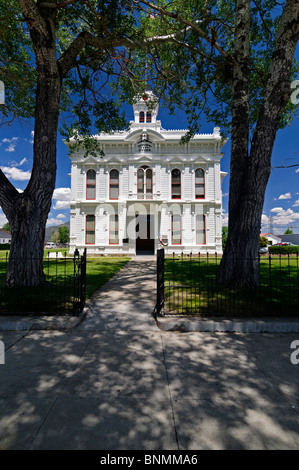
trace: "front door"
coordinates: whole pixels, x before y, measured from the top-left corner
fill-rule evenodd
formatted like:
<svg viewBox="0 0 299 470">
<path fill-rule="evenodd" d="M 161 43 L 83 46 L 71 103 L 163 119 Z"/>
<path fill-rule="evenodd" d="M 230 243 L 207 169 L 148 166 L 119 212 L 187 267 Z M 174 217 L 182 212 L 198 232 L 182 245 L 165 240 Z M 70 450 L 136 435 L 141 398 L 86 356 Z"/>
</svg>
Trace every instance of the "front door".
<svg viewBox="0 0 299 470">
<path fill-rule="evenodd" d="M 154 226 L 153 228 L 154 220 L 153 215 L 138 214 L 136 217 L 136 254 L 154 254 Z"/>
</svg>

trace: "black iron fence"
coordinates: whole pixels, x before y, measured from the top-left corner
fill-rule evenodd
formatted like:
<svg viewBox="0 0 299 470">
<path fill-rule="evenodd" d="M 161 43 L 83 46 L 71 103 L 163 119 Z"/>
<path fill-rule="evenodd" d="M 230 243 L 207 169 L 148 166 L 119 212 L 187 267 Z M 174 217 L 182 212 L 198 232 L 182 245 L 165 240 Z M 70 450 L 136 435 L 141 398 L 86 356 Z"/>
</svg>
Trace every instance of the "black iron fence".
<svg viewBox="0 0 299 470">
<path fill-rule="evenodd" d="M 83 309 L 85 303 L 86 293 L 86 250 L 81 256 L 77 249 L 72 257 L 58 252 L 50 253 L 43 260 L 44 273 L 46 280 L 45 285 L 34 287 L 8 287 L 6 284 L 6 274 L 9 256 L 7 252 L 5 257 L 0 259 L 0 315 L 11 314 L 43 314 L 48 315 L 67 314 L 78 315 Z M 19 260 L 20 263 L 27 260 Z"/>
<path fill-rule="evenodd" d="M 165 257 L 164 250 L 159 250 L 157 258 L 157 302 L 156 311 L 157 315 L 192 314 L 222 316 L 299 316 L 299 253 L 292 255 L 272 255 L 260 256 L 257 260 L 259 264 L 260 283 L 259 287 L 253 288 L 240 287 L 236 288 L 218 284 L 216 279 L 221 257 L 216 254 L 184 254 Z"/>
</svg>

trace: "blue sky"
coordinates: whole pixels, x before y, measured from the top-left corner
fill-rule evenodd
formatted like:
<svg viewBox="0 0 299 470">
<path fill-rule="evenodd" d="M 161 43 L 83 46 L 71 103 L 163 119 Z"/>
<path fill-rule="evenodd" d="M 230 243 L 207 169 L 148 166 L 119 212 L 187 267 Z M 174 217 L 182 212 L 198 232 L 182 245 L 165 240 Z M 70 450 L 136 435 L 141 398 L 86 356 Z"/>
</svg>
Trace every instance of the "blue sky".
<svg viewBox="0 0 299 470">
<path fill-rule="evenodd" d="M 272 223 L 272 232 L 281 235 L 289 226 L 295 233 L 299 233 L 299 166 L 287 169 L 273 169 L 271 174 L 266 193 L 262 223 L 262 232 L 269 232 Z M 18 190 L 24 190 L 29 180 L 32 166 L 33 144 L 33 123 L 21 124 L 14 121 L 10 126 L 0 128 L 0 165 L 3 171 Z M 57 154 L 57 168 L 56 187 L 53 197 L 53 201 L 48 220 L 48 225 L 56 225 L 68 221 L 70 217 L 69 207 L 70 189 L 70 178 L 71 162 L 68 156 L 68 150 L 62 140 L 62 136 L 58 135 Z M 299 115 L 294 120 L 289 127 L 278 132 L 273 153 L 272 166 L 290 165 L 299 164 Z M 229 173 L 223 181 L 223 222 L 227 225 L 227 216 L 229 181 L 230 142 L 228 141 L 223 148 L 224 155 L 221 161 L 221 169 Z M 184 113 L 180 112 L 173 116 L 160 107 L 158 117 L 162 122 L 163 129 L 187 129 L 187 122 Z M 202 122 L 200 133 L 212 133 L 214 125 Z M 132 106 L 126 105 L 125 109 L 129 120 L 133 119 Z M 0 228 L 7 221 L 5 216 L 0 208 Z"/>
</svg>

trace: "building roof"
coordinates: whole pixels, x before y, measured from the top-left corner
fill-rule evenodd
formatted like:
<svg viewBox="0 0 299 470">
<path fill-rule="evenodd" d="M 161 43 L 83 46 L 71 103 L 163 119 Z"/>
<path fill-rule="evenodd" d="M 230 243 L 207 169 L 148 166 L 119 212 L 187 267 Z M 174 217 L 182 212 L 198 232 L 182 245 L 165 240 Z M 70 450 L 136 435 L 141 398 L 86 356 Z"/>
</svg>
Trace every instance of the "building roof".
<svg viewBox="0 0 299 470">
<path fill-rule="evenodd" d="M 261 236 L 264 237 L 271 236 L 278 239 L 281 239 L 281 236 L 280 235 L 276 235 L 272 233 L 268 232 L 269 233 L 262 233 Z"/>
<path fill-rule="evenodd" d="M 0 238 L 4 238 L 11 239 L 11 235 L 10 232 L 5 231 L 7 230 L 0 229 Z"/>
<path fill-rule="evenodd" d="M 299 234 L 282 234 L 284 235 L 280 235 L 280 239 L 281 238 L 283 242 L 289 242 L 294 244 L 295 245 L 299 245 Z"/>
</svg>

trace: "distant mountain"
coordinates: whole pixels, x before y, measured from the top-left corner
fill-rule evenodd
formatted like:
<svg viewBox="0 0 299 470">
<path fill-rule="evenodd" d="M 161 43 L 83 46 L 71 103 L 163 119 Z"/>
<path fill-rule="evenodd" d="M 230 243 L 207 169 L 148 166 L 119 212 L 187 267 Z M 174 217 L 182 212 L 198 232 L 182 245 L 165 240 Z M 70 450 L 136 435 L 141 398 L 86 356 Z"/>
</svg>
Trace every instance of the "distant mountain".
<svg viewBox="0 0 299 470">
<path fill-rule="evenodd" d="M 46 227 L 45 236 L 45 242 L 50 242 L 51 240 L 51 236 L 54 229 L 57 233 L 59 227 L 67 226 L 68 229 L 70 229 L 70 221 L 63 223 L 59 225 L 52 226 Z"/>
</svg>

